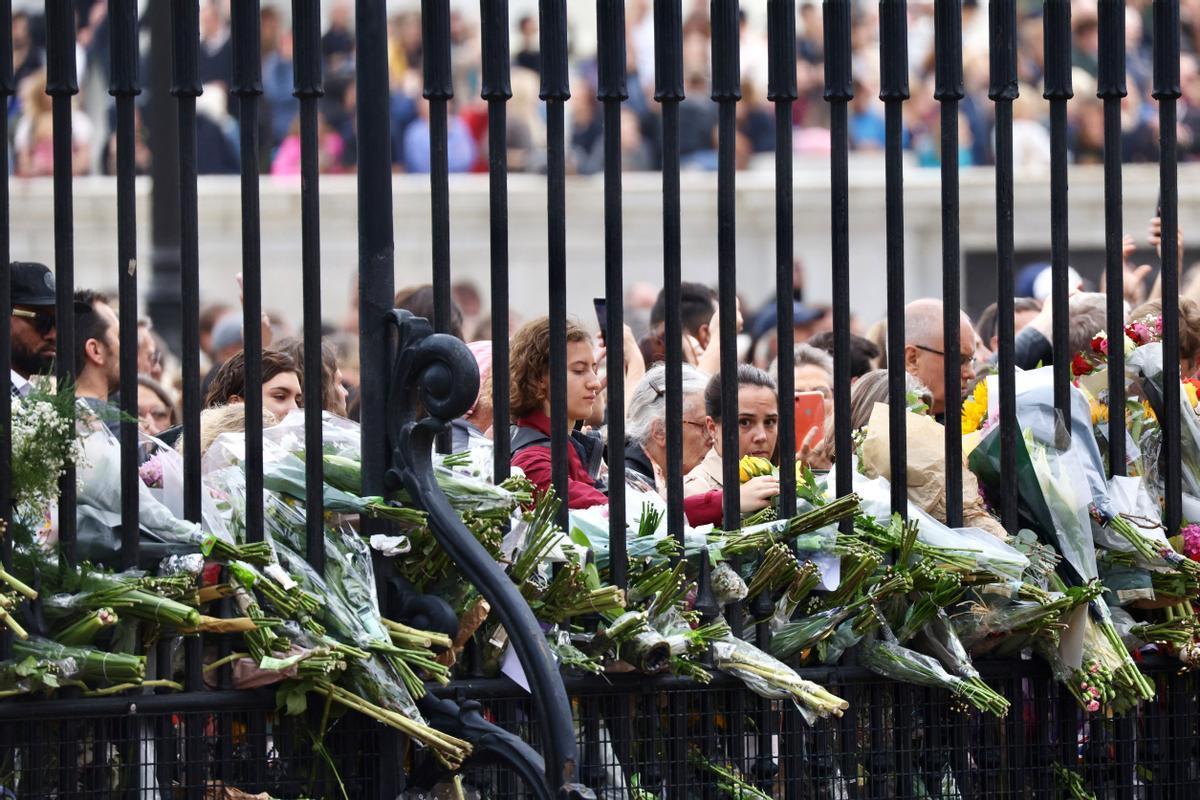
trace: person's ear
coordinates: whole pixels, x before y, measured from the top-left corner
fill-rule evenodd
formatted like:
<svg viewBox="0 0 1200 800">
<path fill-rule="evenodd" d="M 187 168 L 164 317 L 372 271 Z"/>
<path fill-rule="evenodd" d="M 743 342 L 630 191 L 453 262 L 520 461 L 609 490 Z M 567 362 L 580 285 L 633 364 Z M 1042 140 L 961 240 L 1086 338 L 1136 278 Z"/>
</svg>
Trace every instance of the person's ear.
<svg viewBox="0 0 1200 800">
<path fill-rule="evenodd" d="M 904 350 L 904 361 L 907 372 L 915 372 L 920 352 L 915 346 L 906 346 Z"/>
<path fill-rule="evenodd" d="M 231 395 L 227 398 L 226 404 L 240 404 L 244 402 L 243 398 L 240 396 L 235 394 Z"/>
<path fill-rule="evenodd" d="M 93 338 L 86 341 L 84 347 L 85 354 L 88 360 L 99 365 L 104 364 L 105 353 L 105 349 L 100 341 Z"/>
</svg>

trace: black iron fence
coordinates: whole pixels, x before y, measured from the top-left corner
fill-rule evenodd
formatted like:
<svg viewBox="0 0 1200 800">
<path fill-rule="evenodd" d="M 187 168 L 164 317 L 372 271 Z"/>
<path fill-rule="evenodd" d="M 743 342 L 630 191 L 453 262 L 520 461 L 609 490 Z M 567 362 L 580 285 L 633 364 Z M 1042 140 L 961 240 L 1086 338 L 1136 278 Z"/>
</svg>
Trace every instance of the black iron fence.
<svg viewBox="0 0 1200 800">
<path fill-rule="evenodd" d="M 531 697 L 515 697 L 507 683 L 458 681 L 423 711 L 476 736 L 479 760 L 496 759 L 498 772 L 467 772 L 482 797 L 547 797 L 562 792 L 631 796 L 634 785 L 673 797 L 713 793 L 715 783 L 690 762 L 689 747 L 740 764 L 767 793 L 785 797 L 1055 797 L 1057 769 L 1082 763 L 1090 784 L 1112 796 L 1182 797 L 1200 769 L 1194 744 L 1200 722 L 1194 677 L 1155 672 L 1160 697 L 1120 718 L 1082 720 L 1046 675 L 1026 664 L 1005 662 L 989 668 L 1013 710 L 994 721 L 961 712 L 945 694 L 870 680 L 853 668 L 820 671 L 820 679 L 849 699 L 854 710 L 840 721 L 807 726 L 798 712 L 724 684 L 705 689 L 678 680 L 631 685 L 595 678 L 564 685 L 532 614 L 509 581 L 455 517 L 432 481 L 429 457 L 437 424 L 461 414 L 474 396 L 474 367 L 460 345 L 436 333 L 450 330 L 451 220 L 447 164 L 447 106 L 452 97 L 449 3 L 422 2 L 425 97 L 429 100 L 434 314 L 430 323 L 392 312 L 395 273 L 393 250 L 386 32 L 384 0 L 357 0 L 356 46 L 362 459 L 364 495 L 381 495 L 405 486 L 430 513 L 438 539 L 501 617 L 530 680 Z M 2 703 L 4 766 L 21 796 L 138 795 L 209 797 L 218 781 L 281 792 L 322 794 L 332 778 L 304 738 L 259 695 L 232 692 L 228 669 L 205 691 L 202 636 L 163 637 L 160 664 L 170 673 L 173 648 L 182 640 L 188 689 L 183 694 Z M 111 82 L 116 112 L 121 388 L 122 519 L 121 566 L 138 565 L 136 318 L 139 279 L 134 194 L 134 102 L 139 92 L 137 0 L 110 0 Z M 198 523 L 201 513 L 199 312 L 196 147 L 198 0 L 171 0 L 149 10 L 172 15 L 171 93 L 178 115 L 185 517 Z M 825 98 L 830 105 L 835 444 L 837 493 L 851 491 L 849 238 L 856 226 L 878 223 L 849 217 L 848 112 L 853 95 L 850 0 L 824 0 Z M 567 0 L 540 0 L 541 92 L 546 114 L 553 485 L 567 496 L 566 308 L 572 269 L 567 259 L 564 106 L 569 97 Z M 903 111 L 909 97 L 906 2 L 880 0 L 880 88 L 886 116 L 886 259 L 892 504 L 905 514 Z M 233 2 L 233 84 L 241 121 L 247 491 L 263 497 L 260 311 L 262 300 L 256 122 L 262 89 L 258 0 Z M 988 5 L 995 142 L 1001 461 L 1004 474 L 1016 474 L 1012 105 L 1017 96 L 1016 0 L 993 0 Z M 736 371 L 735 123 L 740 91 L 738 2 L 712 0 L 712 100 L 718 107 L 717 225 L 721 372 Z M 793 394 L 792 105 L 796 98 L 796 0 L 768 0 L 770 99 L 776 107 L 776 277 L 780 396 Z M 48 92 L 53 99 L 54 241 L 59 354 L 74 351 L 71 98 L 77 91 L 73 2 L 47 0 Z M 319 1 L 293 0 L 296 96 L 300 99 L 305 375 L 321 374 L 317 103 L 322 93 Z M 1044 0 L 1046 95 L 1051 111 L 1055 405 L 1069 419 L 1066 105 L 1072 96 L 1069 0 Z M 482 0 L 483 85 L 489 116 L 492 341 L 508 342 L 509 279 L 505 102 L 511 96 L 508 10 L 506 0 Z M 958 104 L 962 97 L 961 0 L 936 0 L 936 97 L 941 107 L 944 352 L 959 349 Z M 624 2 L 597 0 L 599 99 L 604 109 L 606 330 L 622 331 L 621 104 L 627 99 Z M 1179 349 L 1176 148 L 1180 24 L 1178 0 L 1153 0 L 1154 90 L 1160 114 L 1163 340 L 1168 354 Z M 654 0 L 655 100 L 662 106 L 663 283 L 667 309 L 680 306 L 680 103 L 684 100 L 682 0 Z M 1124 93 L 1125 2 L 1100 0 L 1100 95 L 1104 106 L 1107 285 L 1122 285 L 1120 103 Z M 349 796 L 394 796 L 419 769 L 398 735 L 349 716 L 327 746 L 354 757 L 338 761 Z M 683 539 L 681 320 L 666 314 L 667 525 Z M 1181 525 L 1179 362 L 1164 357 L 1166 528 Z M 609 441 L 624 441 L 623 346 L 619 335 L 607 340 Z M 321 460 L 307 459 L 308 560 L 323 565 Z M 628 576 L 623 482 L 610 485 L 612 577 L 623 588 Z M 58 532 L 60 559 L 75 566 L 74 475 L 63 476 Z M 508 353 L 500 346 L 493 352 L 494 430 L 510 428 Z M 13 95 L 10 1 L 0 2 L 0 96 Z M 946 462 L 961 463 L 960 399 L 946 395 Z M 792 404 L 780 404 L 780 470 L 792 475 L 795 450 Z M 9 522 L 11 441 L 0 425 L 0 514 Z M 737 486 L 738 427 L 723 426 L 724 485 Z M 762 615 L 762 596 L 724 609 L 735 633 Z M 8 175 L 0 183 L 0 263 L 10 263 Z M 950 525 L 961 523 L 962 478 L 949 469 L 945 496 Z M 1109 464 L 1119 473 L 1125 464 L 1123 417 L 1112 415 Z M 320 404 L 305 408 L 307 448 L 322 449 Z M 1113 408 L 1124 395 L 1122 353 L 1109 353 Z M 248 502 L 248 539 L 263 538 L 263 502 Z M 1016 494 L 997 498 L 1006 529 L 1017 530 Z M 496 437 L 495 476 L 509 474 L 509 442 Z M 1121 293 L 1108 293 L 1109 330 L 1122 327 Z M 0 326 L 0 372 L 10 365 L 9 329 Z M 725 493 L 724 522 L 738 525 L 737 494 Z M 780 511 L 795 512 L 795 485 L 783 481 Z M 737 407 L 737 382 L 722 382 L 722 406 Z M 624 473 L 623 448 L 607 449 L 611 472 Z M 946 386 L 958 385 L 958 361 L 945 360 Z M 60 357 L 57 376 L 69 386 L 73 360 Z M 2 280 L 0 314 L 11 312 L 8 280 Z M 11 397 L 0 392 L 0 419 L 10 415 Z M 0 537 L 5 565 L 11 563 L 10 540 Z"/>
</svg>

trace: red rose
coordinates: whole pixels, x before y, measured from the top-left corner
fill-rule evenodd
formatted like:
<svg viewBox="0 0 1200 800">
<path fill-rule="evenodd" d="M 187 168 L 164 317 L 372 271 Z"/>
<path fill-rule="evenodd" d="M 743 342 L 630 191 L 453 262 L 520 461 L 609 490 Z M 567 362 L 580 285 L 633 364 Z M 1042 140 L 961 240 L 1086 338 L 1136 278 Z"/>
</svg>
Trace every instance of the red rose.
<svg viewBox="0 0 1200 800">
<path fill-rule="evenodd" d="M 1098 334 L 1091 340 L 1091 348 L 1093 352 L 1102 355 L 1108 355 L 1108 339 L 1103 335 Z"/>
<path fill-rule="evenodd" d="M 1083 376 L 1089 374 L 1094 371 L 1094 367 L 1085 357 L 1082 353 L 1077 353 L 1073 359 L 1071 367 L 1073 375 L 1077 377 Z"/>
</svg>

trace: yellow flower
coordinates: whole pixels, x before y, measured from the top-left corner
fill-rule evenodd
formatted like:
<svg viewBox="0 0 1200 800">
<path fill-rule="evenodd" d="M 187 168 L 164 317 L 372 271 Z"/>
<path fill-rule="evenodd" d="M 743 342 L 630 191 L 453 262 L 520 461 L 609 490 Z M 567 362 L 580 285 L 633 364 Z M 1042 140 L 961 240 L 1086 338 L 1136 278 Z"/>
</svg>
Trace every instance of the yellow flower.
<svg viewBox="0 0 1200 800">
<path fill-rule="evenodd" d="M 1192 381 L 1183 381 L 1183 387 L 1188 399 L 1190 406 L 1194 409 L 1196 408 L 1198 401 L 1197 387 Z"/>
<path fill-rule="evenodd" d="M 988 412 L 988 396 L 986 380 L 981 380 L 976 385 L 972 395 L 963 401 L 961 413 L 961 431 L 964 435 L 976 432 L 980 427 Z"/>
<path fill-rule="evenodd" d="M 1157 418 L 1151 405 L 1148 400 L 1142 400 L 1141 404 L 1146 418 L 1157 423 Z"/>
<path fill-rule="evenodd" d="M 1091 412 L 1092 424 L 1095 425 L 1102 423 L 1108 422 L 1109 418 L 1109 410 L 1108 406 L 1092 399 L 1090 404 Z"/>
</svg>

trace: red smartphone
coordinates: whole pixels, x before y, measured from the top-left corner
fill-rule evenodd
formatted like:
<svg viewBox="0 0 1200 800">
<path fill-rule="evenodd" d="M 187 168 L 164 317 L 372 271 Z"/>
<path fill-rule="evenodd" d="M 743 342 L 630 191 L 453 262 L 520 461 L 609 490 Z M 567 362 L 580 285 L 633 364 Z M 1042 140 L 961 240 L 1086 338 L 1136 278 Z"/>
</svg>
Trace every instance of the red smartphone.
<svg viewBox="0 0 1200 800">
<path fill-rule="evenodd" d="M 825 416 L 825 400 L 822 392 L 798 392 L 795 396 L 795 414 L 794 423 L 796 452 L 799 451 L 806 437 L 813 428 L 823 427 Z"/>
</svg>

